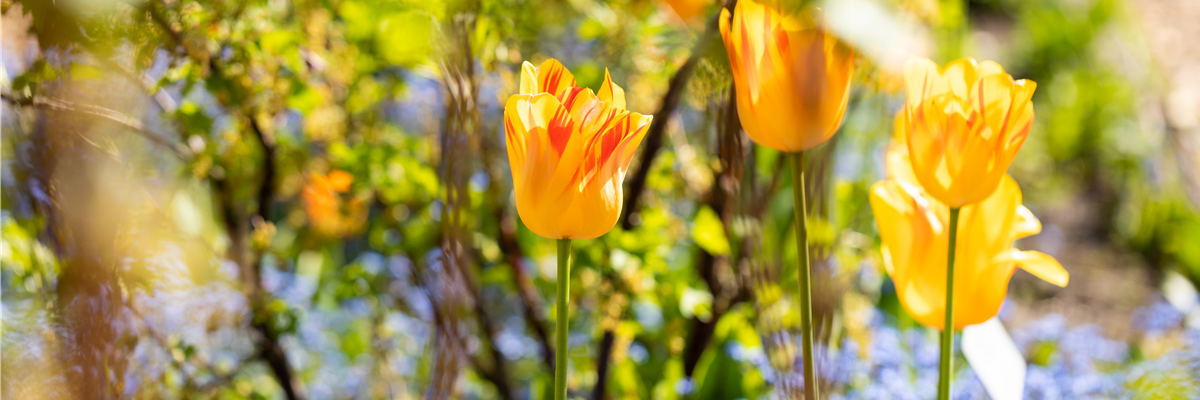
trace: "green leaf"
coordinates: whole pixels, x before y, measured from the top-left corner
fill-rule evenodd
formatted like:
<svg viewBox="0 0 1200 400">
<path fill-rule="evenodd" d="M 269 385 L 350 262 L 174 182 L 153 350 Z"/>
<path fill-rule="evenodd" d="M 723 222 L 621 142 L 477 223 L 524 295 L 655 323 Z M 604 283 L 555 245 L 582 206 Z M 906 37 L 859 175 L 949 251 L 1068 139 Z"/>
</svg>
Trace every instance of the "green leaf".
<svg viewBox="0 0 1200 400">
<path fill-rule="evenodd" d="M 345 31 L 347 39 L 354 40 L 362 40 L 370 37 L 374 32 L 376 14 L 372 12 L 371 8 L 359 1 L 344 1 L 339 4 L 338 11 L 339 16 L 345 21 Z"/>
<path fill-rule="evenodd" d="M 594 39 L 604 35 L 607 33 L 606 27 L 598 21 L 594 19 L 589 19 L 579 26 L 579 35 L 585 39 Z"/>
<path fill-rule="evenodd" d="M 410 66 L 425 60 L 431 55 L 433 47 L 431 42 L 434 28 L 433 20 L 429 15 L 416 11 L 407 11 L 389 15 L 379 21 L 376 44 L 376 52 L 391 65 Z"/>
<path fill-rule="evenodd" d="M 290 96 L 286 99 L 286 105 L 291 108 L 295 109 L 303 115 L 309 115 L 317 106 L 321 104 L 324 100 L 320 93 L 306 85 L 297 79 L 294 83 L 294 89 Z"/>
<path fill-rule="evenodd" d="M 351 360 L 364 353 L 368 348 L 370 341 L 370 335 L 371 327 L 368 321 L 363 319 L 359 319 L 350 324 L 349 329 L 341 337 L 340 347 L 343 353 Z"/>
<path fill-rule="evenodd" d="M 730 254 L 730 246 L 722 222 L 714 211 L 710 208 L 706 206 L 699 210 L 695 219 L 691 233 L 691 236 L 694 242 L 707 252 L 714 255 L 726 255 Z"/>
<path fill-rule="evenodd" d="M 183 124 L 186 132 L 190 135 L 196 135 L 207 136 L 212 129 L 213 121 L 194 103 L 190 101 L 185 101 L 176 111 L 177 116 Z"/>
<path fill-rule="evenodd" d="M 37 59 L 28 70 L 14 78 L 12 82 L 12 88 L 14 92 L 21 92 L 27 89 L 37 90 L 36 86 L 42 82 L 56 79 L 58 75 L 56 71 L 43 59 Z"/>
<path fill-rule="evenodd" d="M 75 81 L 97 79 L 102 78 L 104 75 L 99 69 L 93 66 L 73 62 L 70 65 L 70 78 Z"/>
<path fill-rule="evenodd" d="M 762 349 L 762 343 L 759 335 L 748 318 L 746 308 L 739 307 L 723 316 L 714 331 L 714 345 L 707 349 L 697 365 L 695 377 L 699 388 L 694 397 L 696 399 L 718 399 L 757 398 L 764 393 L 766 386 L 756 367 L 744 360 L 734 359 L 728 350 L 732 345 L 748 351 L 752 349 Z"/>
<path fill-rule="evenodd" d="M 259 39 L 260 46 L 264 52 L 274 55 L 282 55 L 293 48 L 299 43 L 299 39 L 294 32 L 283 30 L 278 30 L 261 35 Z"/>
</svg>

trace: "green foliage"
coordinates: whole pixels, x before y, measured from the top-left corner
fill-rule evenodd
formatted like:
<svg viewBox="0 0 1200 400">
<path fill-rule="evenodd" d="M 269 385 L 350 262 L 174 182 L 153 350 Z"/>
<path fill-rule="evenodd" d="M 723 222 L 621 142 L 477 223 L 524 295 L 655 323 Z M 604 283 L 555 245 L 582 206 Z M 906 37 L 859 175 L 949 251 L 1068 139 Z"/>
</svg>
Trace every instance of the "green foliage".
<svg viewBox="0 0 1200 400">
<path fill-rule="evenodd" d="M 726 236 L 723 224 L 715 212 L 710 207 L 702 207 L 698 212 L 693 222 L 691 237 L 696 244 L 709 253 L 715 255 L 726 255 L 730 254 L 730 249 L 729 242 Z"/>
<path fill-rule="evenodd" d="M 71 288 L 95 281 L 113 294 L 111 321 L 137 321 L 114 330 L 113 343 L 137 346 L 137 357 L 113 354 L 105 368 L 138 398 L 282 399 L 283 390 L 266 354 L 272 340 L 283 348 L 297 383 L 315 398 L 420 398 L 450 381 L 455 398 L 502 398 L 497 380 L 503 375 L 517 398 L 548 398 L 552 373 L 543 361 L 537 324 L 553 333 L 554 243 L 527 230 L 516 208 L 504 134 L 503 106 L 518 89 L 521 63 L 557 58 L 570 67 L 579 84 L 597 90 L 607 70 L 626 93 L 630 111 L 656 113 L 676 73 L 694 50 L 700 53 L 675 113 L 654 118 L 665 127 L 657 157 L 636 156 L 625 177 L 647 168 L 646 186 L 630 213 L 631 229 L 618 225 L 602 238 L 577 241 L 571 285 L 571 394 L 588 397 L 596 382 L 599 338 L 614 334 L 606 393 L 613 399 L 760 399 L 779 395 L 747 354 L 762 352 L 772 368 L 786 370 L 796 351 L 778 342 L 797 328 L 793 184 L 786 154 L 755 145 L 736 127 L 737 106 L 728 102 L 733 80 L 720 35 L 675 19 L 668 5 L 650 1 L 378 0 L 56 2 L 6 1 L 6 21 L 27 22 L 38 47 L 6 59 L 5 107 L 0 259 L 5 307 L 5 388 L 9 387 L 16 343 L 56 351 L 54 329 L 65 329 Z M 1157 77 L 1134 75 L 1112 59 L 1115 39 L 1131 41 L 1124 0 L 1074 1 L 986 0 L 964 3 L 982 44 L 975 50 L 993 52 L 1012 75 L 1037 81 L 1035 125 L 1011 172 L 1024 190 L 1026 204 L 1052 229 L 1160 270 L 1178 269 L 1200 283 L 1200 211 L 1187 198 L 1162 140 L 1143 114 Z M 886 274 L 868 198 L 872 183 L 884 177 L 882 159 L 902 97 L 855 79 L 843 127 L 832 141 L 806 153 L 810 203 L 808 221 L 824 339 L 835 348 L 849 339 L 867 345 L 874 334 L 866 321 L 874 310 L 889 328 L 920 328 L 902 307 Z M 1143 375 L 1128 388 L 1143 399 L 1188 389 L 1179 372 Z M 885 9 L 939 32 L 911 3 L 896 1 Z M 1047 343 L 1033 346 L 1029 363 L 1048 367 L 1061 349 Z M 1020 308 L 1046 297 L 1017 286 L 1009 296 Z M 98 107 L 50 110 L 32 103 L 36 97 Z M 861 380 L 831 389 L 831 395 L 849 396 Z M 101 260 L 99 269 L 69 269 L 80 260 Z M 864 58 L 861 75 L 882 75 Z M 709 1 L 704 22 L 720 9 Z M 1046 244 L 1035 236 L 1019 246 Z M 1091 265 L 1065 265 L 1073 273 Z"/>
<path fill-rule="evenodd" d="M 718 324 L 713 341 L 714 345 L 706 351 L 699 364 L 696 377 L 698 382 L 702 382 L 694 398 L 699 399 L 717 399 L 758 398 L 766 393 L 766 383 L 756 369 L 739 359 L 734 359 L 730 353 L 734 351 L 744 354 L 761 349 L 762 345 L 758 332 L 742 310 L 737 310 L 724 316 Z"/>
</svg>

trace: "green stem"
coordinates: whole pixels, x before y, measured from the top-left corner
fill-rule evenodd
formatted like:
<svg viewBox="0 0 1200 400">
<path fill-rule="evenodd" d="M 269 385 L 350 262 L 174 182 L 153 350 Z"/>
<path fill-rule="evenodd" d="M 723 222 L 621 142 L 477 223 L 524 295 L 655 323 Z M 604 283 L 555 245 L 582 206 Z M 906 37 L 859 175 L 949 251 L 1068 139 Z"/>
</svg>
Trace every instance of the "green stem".
<svg viewBox="0 0 1200 400">
<path fill-rule="evenodd" d="M 952 208 L 950 212 L 949 237 L 946 290 L 944 326 L 940 338 L 940 353 L 938 395 L 938 400 L 949 400 L 951 395 L 953 349 L 952 340 L 954 335 L 953 314 L 954 272 L 957 236 L 957 230 L 960 212 L 960 208 Z"/>
<path fill-rule="evenodd" d="M 818 383 L 814 358 L 814 334 L 812 318 L 810 268 L 806 214 L 806 202 L 804 190 L 803 152 L 792 153 L 791 159 L 793 178 L 793 187 L 795 222 L 799 268 L 799 302 L 801 318 L 802 351 L 803 363 L 805 396 L 806 400 L 815 400 L 819 398 Z"/>
<path fill-rule="evenodd" d="M 557 304 L 556 335 L 555 362 L 555 390 L 554 395 L 556 400 L 565 400 L 567 391 L 566 385 L 568 344 L 567 339 L 569 319 L 569 308 L 568 304 L 570 277 L 571 245 L 571 239 L 558 239 Z"/>
</svg>

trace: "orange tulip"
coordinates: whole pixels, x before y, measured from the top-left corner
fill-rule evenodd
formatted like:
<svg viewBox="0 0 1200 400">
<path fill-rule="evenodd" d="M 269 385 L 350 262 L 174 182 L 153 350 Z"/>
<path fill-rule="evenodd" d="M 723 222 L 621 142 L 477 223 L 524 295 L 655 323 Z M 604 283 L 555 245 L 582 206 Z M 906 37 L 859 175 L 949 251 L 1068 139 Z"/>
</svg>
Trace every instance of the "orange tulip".
<svg viewBox="0 0 1200 400">
<path fill-rule="evenodd" d="M 971 58 L 951 62 L 943 70 L 927 59 L 914 59 L 906 66 L 905 77 L 907 94 L 904 114 L 907 146 L 912 157 L 912 166 L 919 183 L 930 195 L 949 206 L 956 208 L 982 201 L 996 191 L 1010 165 L 1029 133 L 1034 117 L 1031 99 L 1037 83 L 1026 80 L 1014 80 L 996 62 L 986 61 L 978 64 Z"/>
<path fill-rule="evenodd" d="M 925 193 L 916 181 L 904 145 L 893 143 L 887 155 L 888 180 L 876 183 L 872 188 L 870 200 L 883 244 L 882 251 L 887 271 L 894 281 L 900 302 L 910 315 L 922 324 L 943 330 L 945 313 L 949 207 Z M 960 216 L 954 283 L 954 329 L 981 323 L 996 315 L 1005 296 L 1010 278 L 1018 266 L 1046 281 L 1059 286 L 1067 285 L 1069 275 L 1053 257 L 1036 251 L 1022 251 L 1011 248 L 1013 240 L 1039 233 L 1041 224 L 1022 203 L 1021 191 L 1013 179 L 1004 174 L 999 183 L 999 189 L 982 202 L 963 207 Z"/>
<path fill-rule="evenodd" d="M 783 15 L 775 9 L 750 0 L 738 1 L 731 19 L 729 9 L 722 10 L 720 28 L 732 69 L 737 96 L 738 113 L 744 129 L 755 142 L 784 152 L 799 152 L 822 144 L 836 132 L 842 122 L 847 105 L 853 62 L 852 51 L 807 16 Z"/>
<path fill-rule="evenodd" d="M 600 236 L 613 227 L 621 211 L 622 199 L 622 184 L 627 167 L 650 124 L 652 118 L 625 110 L 624 90 L 612 82 L 607 72 L 599 93 L 577 87 L 573 75 L 557 60 L 549 59 L 538 69 L 526 61 L 523 66 L 519 93 L 510 97 L 505 108 L 505 132 L 519 215 L 527 227 L 536 234 L 553 239 L 588 239 Z"/>
</svg>

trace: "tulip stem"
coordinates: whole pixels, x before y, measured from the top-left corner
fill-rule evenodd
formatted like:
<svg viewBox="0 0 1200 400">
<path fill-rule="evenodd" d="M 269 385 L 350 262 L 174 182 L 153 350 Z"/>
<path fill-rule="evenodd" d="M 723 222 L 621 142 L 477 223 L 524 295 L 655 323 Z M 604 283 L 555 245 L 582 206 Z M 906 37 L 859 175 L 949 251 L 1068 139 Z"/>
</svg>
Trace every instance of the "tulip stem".
<svg viewBox="0 0 1200 400">
<path fill-rule="evenodd" d="M 571 245 L 571 239 L 559 239 L 557 249 L 558 253 L 557 286 L 557 305 L 555 363 L 555 388 L 554 395 L 556 400 L 565 400 L 567 391 L 566 385 L 568 344 L 567 338 L 569 321 L 568 304 L 570 277 Z"/>
<path fill-rule="evenodd" d="M 796 235 L 799 264 L 799 303 L 801 319 L 801 335 L 805 396 L 806 400 L 815 400 L 819 399 L 818 388 L 818 383 L 814 358 L 814 332 L 812 319 L 810 269 L 806 212 L 806 200 L 804 191 L 805 183 L 803 169 L 803 152 L 792 153 L 791 159 L 793 178 L 793 191 Z"/>
<path fill-rule="evenodd" d="M 954 333 L 953 314 L 954 272 L 958 224 L 960 208 L 951 208 L 950 212 L 949 233 L 949 238 L 944 325 L 940 337 L 940 353 L 938 395 L 938 400 L 949 400 L 951 396 L 952 366 L 953 356 L 953 339 Z"/>
</svg>

